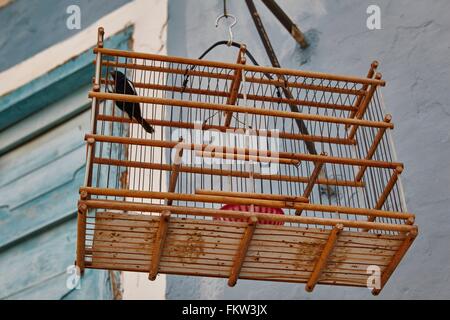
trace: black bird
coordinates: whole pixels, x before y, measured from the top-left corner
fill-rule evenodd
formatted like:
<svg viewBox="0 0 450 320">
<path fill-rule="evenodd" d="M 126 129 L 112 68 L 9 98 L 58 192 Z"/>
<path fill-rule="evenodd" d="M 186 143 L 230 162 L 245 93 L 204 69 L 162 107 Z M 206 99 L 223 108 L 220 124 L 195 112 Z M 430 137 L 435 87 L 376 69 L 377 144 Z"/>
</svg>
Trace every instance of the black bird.
<svg viewBox="0 0 450 320">
<path fill-rule="evenodd" d="M 146 120 L 142 118 L 140 104 L 131 102 L 115 101 L 117 107 L 121 110 L 127 113 L 130 119 L 136 119 L 136 121 L 142 125 L 146 132 L 151 133 L 155 132 L 153 128 Z M 113 71 L 109 73 L 114 80 L 114 92 L 120 94 L 137 95 L 136 91 L 132 83 L 122 72 L 118 71 Z"/>
</svg>

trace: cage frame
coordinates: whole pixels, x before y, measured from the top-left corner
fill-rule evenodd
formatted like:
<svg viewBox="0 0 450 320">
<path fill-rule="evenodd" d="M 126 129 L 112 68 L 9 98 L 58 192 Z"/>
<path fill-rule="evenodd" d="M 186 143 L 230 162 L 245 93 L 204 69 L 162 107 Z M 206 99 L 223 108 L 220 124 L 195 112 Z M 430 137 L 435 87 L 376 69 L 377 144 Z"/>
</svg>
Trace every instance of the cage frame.
<svg viewBox="0 0 450 320">
<path fill-rule="evenodd" d="M 378 62 L 372 63 L 366 78 L 248 65 L 243 57 L 246 47 L 241 46 L 236 63 L 209 61 L 109 49 L 103 48 L 104 28 L 99 28 L 97 46 L 93 51 L 96 55 L 93 88 L 89 93 L 91 100 L 91 132 L 86 134 L 87 160 L 84 186 L 80 187 L 80 199 L 78 203 L 77 264 L 82 273 L 85 268 L 101 268 L 148 272 L 150 280 L 155 280 L 158 273 L 210 276 L 228 278 L 228 284 L 233 287 L 239 279 L 266 280 L 305 283 L 305 290 L 311 292 L 317 284 L 328 284 L 364 287 L 363 277 L 350 276 L 341 280 L 329 280 L 324 274 L 333 273 L 333 267 L 345 260 L 345 246 L 351 247 L 347 252 L 362 252 L 360 261 L 365 261 L 371 252 L 383 252 L 384 265 L 380 275 L 380 285 L 372 290 L 373 295 L 379 294 L 418 234 L 414 214 L 382 209 L 387 198 L 396 185 L 403 170 L 403 163 L 395 161 L 380 161 L 373 158 L 378 146 L 388 130 L 394 129 L 390 115 L 385 115 L 383 122 L 363 119 L 377 88 L 386 84 L 377 71 Z M 230 129 L 232 113 L 243 113 L 286 118 L 303 121 L 315 121 L 343 125 L 349 132 L 347 138 L 328 137 L 282 132 L 282 137 L 308 142 L 327 142 L 346 145 L 357 145 L 356 137 L 359 127 L 374 127 L 377 131 L 364 158 L 356 158 L 296 152 L 279 152 L 278 157 L 287 161 L 307 161 L 315 164 L 312 173 L 306 177 L 279 176 L 279 179 L 297 180 L 306 185 L 303 193 L 297 196 L 273 195 L 251 192 L 233 192 L 196 189 L 194 194 L 182 194 L 175 192 L 178 174 L 182 172 L 196 172 L 195 167 L 161 163 L 139 163 L 144 169 L 171 171 L 168 192 L 131 190 L 124 188 L 100 188 L 92 186 L 94 164 L 132 166 L 131 160 L 98 159 L 95 155 L 95 146 L 99 142 L 177 149 L 181 158 L 184 150 L 194 149 L 205 155 L 207 146 L 181 141 L 161 141 L 141 138 L 105 136 L 97 133 L 97 121 L 108 121 L 120 123 L 133 123 L 132 119 L 99 114 L 99 103 L 104 100 L 144 103 L 221 111 L 226 115 L 225 125 L 203 125 L 202 129 Z M 227 99 L 226 103 L 214 103 L 103 92 L 99 89 L 106 83 L 101 74 L 103 66 L 122 67 L 119 62 L 103 61 L 102 55 L 176 63 L 190 65 L 232 69 L 230 92 L 213 92 Z M 301 84 L 302 89 L 354 94 L 357 98 L 353 107 L 278 97 L 264 97 L 273 102 L 303 104 L 312 104 L 319 108 L 343 109 L 351 113 L 349 118 L 318 115 L 289 111 L 261 109 L 237 105 L 236 101 L 249 95 L 240 93 L 239 88 L 242 81 L 252 81 L 291 88 L 300 85 L 281 79 L 283 75 L 311 77 L 336 81 L 349 81 L 362 85 L 360 90 L 326 87 L 320 88 L 313 84 Z M 152 241 L 152 246 L 145 256 L 148 262 L 145 268 L 126 268 L 114 263 L 95 263 L 85 259 L 95 251 L 94 247 L 86 248 L 86 242 L 89 210 L 96 210 L 94 218 L 94 236 L 100 237 L 102 230 L 108 230 L 108 223 L 115 224 L 118 231 L 128 228 L 121 225 L 124 220 L 134 226 L 129 229 L 151 230 L 151 235 L 145 240 Z M 182 230 L 187 224 L 202 237 L 218 238 L 229 230 L 233 245 L 225 243 L 235 254 L 219 267 L 220 273 L 186 271 L 168 267 L 163 255 L 174 251 L 173 238 L 191 236 L 196 232 L 176 233 L 171 230 Z M 299 269 L 301 276 L 287 264 L 293 276 L 284 277 L 279 272 L 273 277 L 241 270 L 250 263 L 249 251 L 262 251 L 263 245 L 255 245 L 265 235 L 278 230 L 280 236 L 272 240 L 278 247 L 295 239 L 303 251 L 302 242 L 320 247 L 310 260 Z M 308 199 L 315 184 L 364 187 L 363 177 L 367 169 L 374 167 L 392 170 L 392 174 L 377 200 L 374 208 L 358 208 L 310 203 Z M 283 215 L 179 206 L 173 206 L 172 202 L 181 200 L 209 203 L 247 204 L 295 210 L 295 215 Z M 359 167 L 355 179 L 351 181 L 325 180 L 319 176 L 323 166 L 330 163 Z M 368 221 L 303 216 L 304 209 L 365 216 Z M 245 159 L 271 161 L 271 152 L 260 155 L 260 151 L 247 148 L 234 148 L 231 153 L 237 156 L 239 152 Z M 138 203 L 127 201 L 98 200 L 97 196 L 158 199 L 166 204 Z M 150 125 L 191 128 L 193 124 L 148 118 Z M 177 216 L 177 214 L 218 218 L 245 219 L 244 223 L 213 220 L 198 221 Z M 246 79 L 242 71 L 250 71 L 280 75 L 279 79 Z M 243 178 L 265 176 L 246 172 L 206 171 L 202 169 L 199 173 L 228 175 L 241 174 Z M 308 227 L 262 226 L 261 221 L 277 221 L 303 224 Z M 148 89 L 180 91 L 184 88 L 159 84 L 147 84 Z M 207 72 L 185 69 L 184 75 L 218 76 Z M 378 217 L 403 220 L 398 224 L 375 221 Z M 144 216 L 122 215 L 116 212 L 131 212 L 135 211 L 150 213 Z M 196 94 L 214 94 L 193 88 L 185 88 L 185 92 Z M 370 230 L 393 231 L 396 235 L 368 233 Z M 325 226 L 330 229 L 312 228 L 308 225 Z M 159 71 L 180 73 L 180 70 L 163 70 Z M 111 242 L 116 243 L 126 239 L 120 237 Z M 345 228 L 355 228 L 360 231 L 349 231 Z M 214 150 L 209 156 L 220 154 Z M 254 130 L 256 136 L 263 130 Z M 189 265 L 181 260 L 181 266 Z M 284 256 L 280 255 L 280 266 Z M 124 254 L 133 255 L 129 250 Z M 250 95 L 249 99 L 259 99 Z"/>
</svg>

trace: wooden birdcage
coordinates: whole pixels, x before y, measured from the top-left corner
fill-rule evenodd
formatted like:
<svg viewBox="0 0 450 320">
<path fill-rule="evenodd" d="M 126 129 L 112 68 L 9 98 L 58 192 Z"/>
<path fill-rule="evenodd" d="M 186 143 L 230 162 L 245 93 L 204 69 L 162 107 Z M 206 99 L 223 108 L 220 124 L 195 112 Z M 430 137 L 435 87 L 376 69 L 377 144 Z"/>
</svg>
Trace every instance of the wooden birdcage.
<svg viewBox="0 0 450 320">
<path fill-rule="evenodd" d="M 86 135 L 87 159 L 85 185 L 80 188 L 78 223 L 77 266 L 82 270 L 86 268 L 147 272 L 153 281 L 159 273 L 228 278 L 228 285 L 235 286 L 237 278 L 304 283 L 309 292 L 318 284 L 367 287 L 378 269 L 380 279 L 373 283 L 373 294 L 379 293 L 417 235 L 413 214 L 407 213 L 399 177 L 404 165 L 396 161 L 390 136 L 393 126 L 390 115 L 385 115 L 379 90 L 385 83 L 376 71 L 377 63 L 373 62 L 366 78 L 258 66 L 245 63 L 245 45 L 239 51 L 236 64 L 115 50 L 103 48 L 103 30 L 100 29 L 96 55 L 96 69 L 93 88 L 89 95 L 92 100 L 92 131 Z M 117 102 L 138 103 L 144 119 L 156 130 L 152 133 L 146 132 L 140 123 L 117 107 Z M 119 92 L 110 72 L 119 71 L 126 75 L 137 94 Z"/>
</svg>

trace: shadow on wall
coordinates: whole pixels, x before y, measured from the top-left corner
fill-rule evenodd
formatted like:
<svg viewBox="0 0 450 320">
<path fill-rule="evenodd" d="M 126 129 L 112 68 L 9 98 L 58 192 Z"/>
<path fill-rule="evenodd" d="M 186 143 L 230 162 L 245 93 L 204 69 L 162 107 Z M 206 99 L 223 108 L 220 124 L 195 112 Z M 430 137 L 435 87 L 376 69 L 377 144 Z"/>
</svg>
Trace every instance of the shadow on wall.
<svg viewBox="0 0 450 320">
<path fill-rule="evenodd" d="M 311 58 L 315 53 L 317 49 L 320 38 L 320 31 L 316 29 L 310 29 L 304 33 L 308 46 L 306 49 L 302 49 L 297 43 L 294 49 L 287 55 L 294 57 L 294 58 L 299 68 L 300 67 L 310 62 Z"/>
</svg>

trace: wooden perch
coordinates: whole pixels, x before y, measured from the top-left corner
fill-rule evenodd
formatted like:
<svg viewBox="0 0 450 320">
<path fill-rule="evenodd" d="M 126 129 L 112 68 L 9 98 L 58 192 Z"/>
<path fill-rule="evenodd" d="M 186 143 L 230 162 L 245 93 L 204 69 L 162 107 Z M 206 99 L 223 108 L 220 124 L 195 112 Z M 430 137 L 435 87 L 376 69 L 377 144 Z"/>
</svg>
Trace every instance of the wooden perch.
<svg viewBox="0 0 450 320">
<path fill-rule="evenodd" d="M 273 200 L 299 202 L 308 202 L 307 198 L 303 197 L 283 195 L 269 194 L 256 193 L 248 192 L 232 192 L 213 190 L 196 189 L 195 193 L 202 195 L 215 195 L 228 196 L 232 196 L 240 198 L 251 198 L 258 199 Z"/>
</svg>

